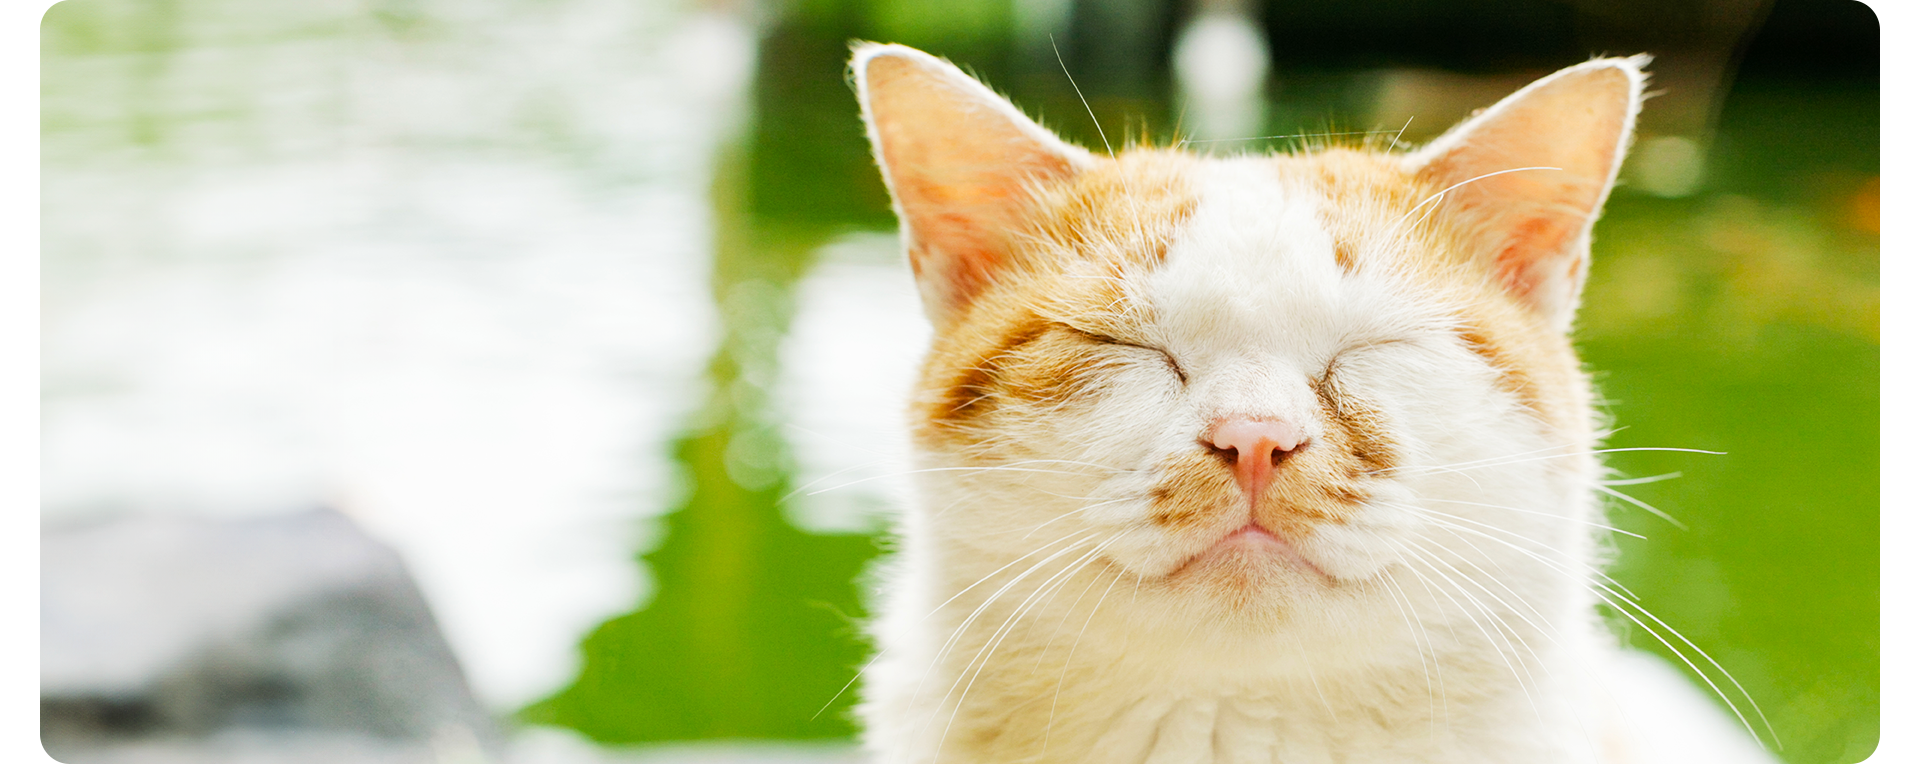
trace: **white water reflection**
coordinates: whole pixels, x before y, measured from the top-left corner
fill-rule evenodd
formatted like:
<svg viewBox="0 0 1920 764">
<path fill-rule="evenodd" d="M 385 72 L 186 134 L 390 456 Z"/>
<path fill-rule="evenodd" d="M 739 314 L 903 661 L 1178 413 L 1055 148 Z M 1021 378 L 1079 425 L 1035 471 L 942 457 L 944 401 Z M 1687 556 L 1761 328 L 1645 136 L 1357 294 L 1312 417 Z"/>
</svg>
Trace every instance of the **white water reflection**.
<svg viewBox="0 0 1920 764">
<path fill-rule="evenodd" d="M 777 398 L 787 426 L 783 434 L 794 447 L 796 494 L 788 499 L 791 518 L 804 529 L 829 532 L 874 531 L 907 502 L 909 459 L 904 416 L 911 386 L 932 332 L 920 308 L 917 289 L 901 254 L 898 235 L 870 233 L 846 237 L 821 249 L 819 262 L 798 289 L 796 315 L 782 350 Z"/>
<path fill-rule="evenodd" d="M 1265 123 L 1270 55 L 1264 31 L 1233 3 L 1214 3 L 1216 7 L 1198 14 L 1179 34 L 1174 44 L 1173 69 L 1184 107 L 1184 122 L 1194 139 L 1209 141 L 1233 141 L 1258 135 Z"/>
<path fill-rule="evenodd" d="M 611 0 L 537 4 L 432 0 L 403 4 L 195 0 L 162 17 L 150 3 L 91 0 L 48 26 L 43 179 L 43 510 L 50 521 L 121 512 L 260 513 L 336 504 L 404 554 L 482 699 L 499 711 L 530 701 L 570 679 L 584 630 L 645 596 L 632 561 L 644 515 L 668 507 L 673 489 L 665 445 L 697 399 L 701 364 L 717 340 L 708 283 L 710 163 L 717 146 L 736 130 L 752 55 L 751 30 L 730 20 Z"/>
</svg>

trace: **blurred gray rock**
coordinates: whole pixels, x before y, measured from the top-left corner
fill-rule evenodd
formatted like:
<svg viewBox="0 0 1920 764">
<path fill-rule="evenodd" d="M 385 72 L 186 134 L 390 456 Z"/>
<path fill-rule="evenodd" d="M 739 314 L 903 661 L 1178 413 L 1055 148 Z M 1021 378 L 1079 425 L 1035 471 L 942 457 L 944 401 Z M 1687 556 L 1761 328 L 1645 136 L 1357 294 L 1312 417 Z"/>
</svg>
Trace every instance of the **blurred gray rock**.
<svg viewBox="0 0 1920 764">
<path fill-rule="evenodd" d="M 64 762 L 350 762 L 483 761 L 499 750 L 498 733 L 468 688 L 460 667 L 398 555 L 333 510 L 317 510 L 295 514 L 237 519 L 130 517 L 42 529 L 42 740 L 51 755 Z"/>
</svg>

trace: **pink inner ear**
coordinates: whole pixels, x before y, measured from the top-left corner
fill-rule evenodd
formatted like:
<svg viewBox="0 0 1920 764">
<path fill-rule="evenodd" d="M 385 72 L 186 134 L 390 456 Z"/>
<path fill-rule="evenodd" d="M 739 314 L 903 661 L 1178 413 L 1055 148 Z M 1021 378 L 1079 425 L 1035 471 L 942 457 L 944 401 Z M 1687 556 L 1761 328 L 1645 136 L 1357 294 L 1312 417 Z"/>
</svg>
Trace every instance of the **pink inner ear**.
<svg viewBox="0 0 1920 764">
<path fill-rule="evenodd" d="M 1573 246 L 1571 221 L 1565 218 L 1554 219 L 1531 217 L 1515 225 L 1505 246 L 1496 257 L 1496 267 L 1506 287 L 1531 302 L 1540 305 L 1542 296 L 1535 291 L 1542 288 L 1545 274 L 1539 272 L 1542 262 L 1569 262 L 1569 273 L 1577 272 L 1579 263 L 1577 258 L 1556 257 Z"/>
<path fill-rule="evenodd" d="M 904 163 L 895 176 L 896 190 L 912 240 L 909 251 L 917 276 L 933 280 L 947 312 L 971 302 L 1007 263 L 1010 234 L 1027 223 L 1027 190 L 1030 183 L 1063 177 L 1073 170 L 1062 158 L 1034 152 L 1024 154 L 1009 152 L 1004 142 L 996 145 L 944 145 L 922 154 L 916 162 Z"/>
<path fill-rule="evenodd" d="M 971 301 L 991 280 L 1006 256 L 1001 243 L 988 241 L 976 227 L 978 222 L 963 214 L 950 212 L 932 216 L 921 221 L 922 229 L 915 234 L 916 242 L 908 254 L 917 278 L 934 277 L 944 282 L 947 299 L 962 304 Z M 937 246 L 939 251 L 929 252 Z"/>
<path fill-rule="evenodd" d="M 1066 178 L 1092 161 L 1084 151 L 1060 142 L 992 91 L 944 61 L 901 46 L 873 46 L 856 52 L 855 66 L 868 125 L 905 230 L 907 249 L 929 313 L 937 324 L 958 313 L 1008 265 L 1011 236 L 1028 222 L 1029 191 L 1037 184 Z"/>
<path fill-rule="evenodd" d="M 1569 327 L 1585 270 L 1587 232 L 1607 196 L 1637 114 L 1646 58 L 1600 59 L 1570 67 L 1524 88 L 1459 126 L 1409 159 L 1415 171 L 1438 188 L 1450 188 L 1449 204 L 1484 239 L 1472 245 L 1494 254 L 1489 264 L 1505 287 L 1558 327 Z M 1551 167 L 1554 171 L 1513 171 L 1523 167 Z"/>
</svg>

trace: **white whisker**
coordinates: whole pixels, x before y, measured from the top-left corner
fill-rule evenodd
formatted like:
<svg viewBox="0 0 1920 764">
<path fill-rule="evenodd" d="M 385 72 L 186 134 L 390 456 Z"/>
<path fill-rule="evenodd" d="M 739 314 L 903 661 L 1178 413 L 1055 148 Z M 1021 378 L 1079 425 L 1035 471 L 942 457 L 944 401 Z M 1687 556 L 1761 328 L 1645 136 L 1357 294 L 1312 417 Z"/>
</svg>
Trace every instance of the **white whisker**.
<svg viewBox="0 0 1920 764">
<path fill-rule="evenodd" d="M 1527 698 L 1530 706 L 1543 721 L 1537 705 L 1533 701 L 1527 680 L 1522 678 L 1520 671 L 1512 662 L 1507 654 L 1513 645 L 1505 639 L 1504 633 L 1498 643 L 1468 608 L 1461 606 L 1459 600 L 1455 599 L 1442 588 L 1439 593 L 1453 603 L 1457 610 L 1480 632 L 1494 652 L 1506 666 Z M 1400 549 L 1406 557 L 1427 566 L 1437 576 L 1458 588 L 1458 584 L 1448 579 L 1420 553 L 1389 539 L 1388 543 Z M 1421 579 L 1426 581 L 1426 576 L 1409 565 L 1408 570 Z M 1465 596 L 1484 612 L 1483 607 L 1461 588 L 1461 594 Z M 1507 642 L 1508 651 L 1501 649 L 1500 642 Z"/>
<path fill-rule="evenodd" d="M 1047 563 L 1079 548 L 1092 539 L 1083 539 L 1072 544 L 1037 562 L 997 590 L 971 612 L 951 634 L 928 666 L 928 671 L 950 652 L 971 625 L 1008 591 Z M 921 688 L 917 686 L 912 701 L 917 701 Z M 923 674 L 919 685 L 924 685 L 926 678 Z"/>
<path fill-rule="evenodd" d="M 1031 469 L 1010 465 L 924 468 L 871 476 L 851 481 L 827 488 L 808 492 L 809 496 L 824 493 L 875 480 L 918 474 L 940 472 L 958 472 L 979 473 L 1000 471 L 1021 472 L 1044 474 L 1083 475 L 1088 473 L 1064 470 Z M 1060 460 L 1035 460 L 1027 463 L 1037 463 L 1054 462 Z M 1118 468 L 1106 468 L 1115 471 L 1125 471 Z"/>
<path fill-rule="evenodd" d="M 1683 530 L 1690 529 L 1675 518 L 1645 502 L 1605 485 L 1597 485 L 1598 490 L 1626 501 L 1666 521 Z"/>
<path fill-rule="evenodd" d="M 1600 485 L 1613 486 L 1622 486 L 1647 484 L 1669 480 L 1681 477 L 1683 473 L 1676 471 L 1659 475 L 1636 478 L 1605 480 L 1598 481 Z"/>
<path fill-rule="evenodd" d="M 1721 673 L 1740 693 L 1763 722 L 1778 749 L 1781 744 L 1776 732 L 1763 711 L 1739 681 L 1713 657 L 1680 632 L 1636 602 L 1623 598 L 1619 599 L 1666 630 L 1693 650 Z M 1602 587 L 1594 591 L 1609 605 L 1642 626 L 1651 635 L 1658 639 L 1699 674 L 1702 680 L 1707 682 L 1747 727 L 1749 733 L 1753 735 L 1753 729 L 1739 709 L 1719 690 L 1718 686 L 1668 642 L 1619 606 Z"/>
<path fill-rule="evenodd" d="M 1049 40 L 1058 61 L 1064 74 L 1092 120 L 1110 157 L 1115 156 L 1112 146 L 1099 123 L 1096 115 L 1068 69 L 1053 37 L 1049 33 Z"/>
<path fill-rule="evenodd" d="M 1684 663 L 1712 689 L 1735 715 L 1756 743 L 1761 743 L 1757 733 L 1742 712 L 1710 677 L 1682 652 L 1666 639 L 1631 613 L 1620 607 L 1606 593 L 1596 590 L 1595 592 L 1603 602 L 1627 617 L 1641 627 L 1643 631 L 1657 640 Z M 1777 735 L 1757 705 L 1753 704 L 1754 710 L 1761 715 L 1762 719 L 1775 741 L 1776 748 L 1780 745 Z M 1736 686 L 1745 697 L 1746 692 L 1742 686 L 1721 668 L 1721 672 L 1727 675 L 1727 679 Z M 1713 660 L 1710 656 L 1694 647 L 1697 652 L 1709 661 Z M 1685 637 L 1668 627 L 1669 632 L 1685 641 Z M 1746 696 L 1749 703 L 1753 703 L 1751 696 Z M 1651 617 L 1643 608 L 1641 612 Z M 1720 668 L 1715 661 L 1715 668 Z"/>
<path fill-rule="evenodd" d="M 1543 166 L 1531 166 L 1506 169 L 1487 173 L 1455 183 L 1428 197 L 1410 209 L 1390 227 L 1390 230 L 1397 230 L 1406 217 L 1441 198 L 1446 194 L 1465 185 L 1482 180 L 1511 173 L 1526 171 L 1543 170 L 1562 171 L 1563 168 Z M 1424 214 L 1420 221 L 1416 221 L 1415 225 L 1427 218 Z"/>
<path fill-rule="evenodd" d="M 1080 533 L 1071 535 L 1042 546 L 1004 565 L 972 584 L 962 589 L 940 605 L 932 609 L 922 619 L 930 618 L 932 614 L 942 609 L 969 591 L 1021 561 L 1041 552 L 1048 547 L 1066 540 L 1092 533 L 1089 531 L 1083 531 Z"/>
<path fill-rule="evenodd" d="M 1278 135 L 1198 140 L 1182 140 L 1180 144 L 1198 144 L 1224 142 L 1237 142 L 1263 140 L 1360 135 L 1369 135 L 1386 134 L 1393 131 L 1374 130 L 1370 131 L 1347 131 Z M 1398 140 L 1398 133 L 1394 141 Z"/>
<path fill-rule="evenodd" d="M 1552 518 L 1584 525 L 1611 532 L 1643 539 L 1647 538 L 1642 535 L 1607 525 L 1564 516 L 1551 513 L 1477 502 L 1432 498 L 1425 498 L 1424 501 L 1428 501 L 1475 506 L 1512 511 Z"/>
<path fill-rule="evenodd" d="M 1109 537 L 1106 541 L 1090 550 L 1039 585 L 1027 598 L 1014 608 L 1013 612 L 993 634 L 989 636 L 984 646 L 960 673 L 959 677 L 966 677 L 970 671 L 971 676 L 957 701 L 936 750 L 943 748 L 946 737 L 963 708 L 966 697 L 985 668 L 993 653 L 1011 632 L 1013 626 L 1031 609 L 1030 604 L 1053 588 L 1057 588 L 1056 581 L 1064 583 L 1069 577 L 1098 556 L 1115 537 Z M 945 697 L 939 705 L 945 706 Z"/>
<path fill-rule="evenodd" d="M 1114 586 L 1120 581 L 1123 576 L 1121 571 L 1116 568 L 1114 581 L 1109 584 L 1090 612 L 1067 655 L 1062 667 L 1060 679 L 1057 683 L 1046 731 L 1043 736 L 1042 754 L 1044 754 L 1058 706 L 1059 697 L 1064 684 L 1065 677 L 1072 664 L 1072 659 L 1077 652 L 1077 648 L 1086 631 Z"/>
<path fill-rule="evenodd" d="M 1389 147 L 1397 147 L 1401 137 L 1410 126 L 1414 118 L 1411 114 L 1408 119 L 1401 129 L 1395 133 L 1394 138 L 1388 143 Z"/>
<path fill-rule="evenodd" d="M 1391 505 L 1428 515 L 1431 521 L 1495 541 L 1520 553 L 1554 566 L 1561 564 L 1550 560 L 1533 551 L 1475 529 L 1455 524 L 1449 521 L 1464 522 L 1501 532 L 1542 547 L 1548 551 L 1572 559 L 1566 552 L 1539 541 L 1503 528 L 1429 509 L 1404 505 Z M 1636 595 L 1603 572 L 1582 562 L 1577 564 L 1587 572 L 1613 585 L 1626 595 L 1637 599 Z"/>
</svg>

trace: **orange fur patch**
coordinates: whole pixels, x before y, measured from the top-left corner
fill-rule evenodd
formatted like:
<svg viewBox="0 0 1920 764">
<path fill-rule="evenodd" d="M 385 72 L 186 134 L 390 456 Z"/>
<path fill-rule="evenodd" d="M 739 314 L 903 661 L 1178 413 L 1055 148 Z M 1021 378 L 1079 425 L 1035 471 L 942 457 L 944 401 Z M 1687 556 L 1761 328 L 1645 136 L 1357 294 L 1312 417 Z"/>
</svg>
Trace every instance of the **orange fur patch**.
<svg viewBox="0 0 1920 764">
<path fill-rule="evenodd" d="M 1034 412 L 1040 406 L 1068 405 L 1106 363 L 1122 360 L 1114 348 L 1102 346 L 1099 336 L 1130 342 L 1151 317 L 1124 292 L 1128 274 L 1159 264 L 1174 233 L 1198 203 L 1187 181 L 1187 170 L 1198 160 L 1175 152 L 1137 150 L 1068 180 L 1036 188 L 1033 220 L 1012 239 L 1013 254 L 967 309 L 937 336 L 923 368 L 915 432 L 924 444 L 965 445 L 985 436 L 995 413 L 1017 405 Z"/>
<path fill-rule="evenodd" d="M 1199 158 L 1170 150 L 1146 150 L 1131 151 L 1067 182 L 1039 191 L 1030 255 L 1039 256 L 1070 254 L 1099 263 L 1156 264 L 1164 257 L 1173 232 L 1198 203 L 1187 177 Z"/>
<path fill-rule="evenodd" d="M 1176 455 L 1162 462 L 1160 468 L 1165 477 L 1149 492 L 1152 513 L 1149 518 L 1154 524 L 1173 530 L 1183 530 L 1208 526 L 1220 513 L 1237 511 L 1245 504 L 1231 468 L 1206 451 L 1197 448 Z"/>
</svg>

